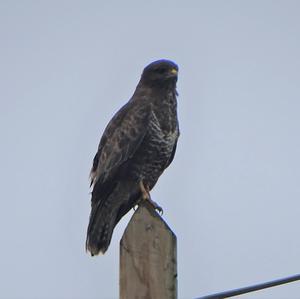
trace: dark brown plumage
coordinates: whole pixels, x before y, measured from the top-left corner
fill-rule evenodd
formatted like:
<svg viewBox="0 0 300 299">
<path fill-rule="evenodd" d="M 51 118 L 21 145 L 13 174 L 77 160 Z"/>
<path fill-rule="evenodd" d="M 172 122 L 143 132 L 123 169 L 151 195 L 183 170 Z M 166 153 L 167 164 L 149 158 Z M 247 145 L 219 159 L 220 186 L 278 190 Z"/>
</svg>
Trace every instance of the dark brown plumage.
<svg viewBox="0 0 300 299">
<path fill-rule="evenodd" d="M 143 198 L 150 200 L 149 193 L 156 183 L 159 177 L 172 161 L 174 157 L 179 131 L 177 116 L 176 85 L 178 68 L 176 64 L 167 60 L 160 60 L 152 63 L 144 69 L 140 80 L 132 97 L 115 115 L 107 126 L 101 139 L 91 172 L 91 186 L 93 186 L 91 204 L 92 209 L 87 233 L 86 248 L 93 255 L 106 251 L 110 243 L 113 230 L 120 219 Z"/>
</svg>

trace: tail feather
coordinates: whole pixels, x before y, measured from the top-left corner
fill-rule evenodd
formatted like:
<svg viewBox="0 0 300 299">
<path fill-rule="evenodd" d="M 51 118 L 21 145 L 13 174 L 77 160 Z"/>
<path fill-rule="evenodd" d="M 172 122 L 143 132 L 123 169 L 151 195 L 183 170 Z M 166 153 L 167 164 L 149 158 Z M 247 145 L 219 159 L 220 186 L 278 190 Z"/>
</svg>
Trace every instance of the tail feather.
<svg viewBox="0 0 300 299">
<path fill-rule="evenodd" d="M 112 191 L 106 198 L 101 198 L 101 194 L 97 192 L 92 194 L 92 202 L 97 202 L 97 204 L 92 205 L 92 209 L 88 228 L 87 232 L 86 249 L 90 252 L 92 256 L 100 253 L 100 252 L 104 254 L 108 248 L 110 244 L 114 228 L 120 219 L 120 213 L 124 214 L 128 212 L 133 207 L 132 198 L 136 198 L 135 194 L 137 194 L 135 186 L 126 182 L 119 182 Z"/>
<path fill-rule="evenodd" d="M 100 253 L 104 254 L 109 246 L 111 241 L 112 235 L 115 225 L 115 217 L 110 217 L 113 215 L 104 215 L 101 210 L 97 211 L 95 221 L 89 225 L 89 229 L 87 237 L 86 245 L 86 249 L 90 252 L 92 256 L 96 255 Z"/>
</svg>

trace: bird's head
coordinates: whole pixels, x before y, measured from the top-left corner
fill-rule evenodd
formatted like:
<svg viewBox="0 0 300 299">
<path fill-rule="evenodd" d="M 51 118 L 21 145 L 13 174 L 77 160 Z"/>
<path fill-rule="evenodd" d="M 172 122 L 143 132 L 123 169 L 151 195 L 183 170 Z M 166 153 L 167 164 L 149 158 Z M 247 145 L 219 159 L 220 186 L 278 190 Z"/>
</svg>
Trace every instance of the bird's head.
<svg viewBox="0 0 300 299">
<path fill-rule="evenodd" d="M 178 66 L 173 62 L 169 60 L 159 60 L 153 62 L 144 68 L 142 75 L 141 80 L 144 83 L 148 83 L 152 85 L 156 85 L 165 84 L 171 83 L 176 84 L 178 72 Z"/>
</svg>

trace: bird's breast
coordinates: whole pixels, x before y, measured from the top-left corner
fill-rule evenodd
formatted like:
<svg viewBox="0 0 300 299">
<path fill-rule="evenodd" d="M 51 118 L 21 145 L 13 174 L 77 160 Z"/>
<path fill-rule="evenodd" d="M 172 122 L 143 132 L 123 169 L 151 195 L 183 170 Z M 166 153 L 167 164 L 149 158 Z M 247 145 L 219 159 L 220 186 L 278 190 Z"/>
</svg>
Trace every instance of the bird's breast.
<svg viewBox="0 0 300 299">
<path fill-rule="evenodd" d="M 147 126 L 146 134 L 134 155 L 127 164 L 126 169 L 127 169 L 126 174 L 130 173 L 136 180 L 142 180 L 149 185 L 150 189 L 154 186 L 159 177 L 167 166 L 170 159 L 173 153 L 175 144 L 176 144 L 179 134 L 176 106 L 176 97 L 171 98 L 167 97 L 163 97 L 159 102 L 157 101 L 152 103 L 151 112 Z"/>
<path fill-rule="evenodd" d="M 178 127 L 174 127 L 174 129 L 169 131 L 163 130 L 157 117 L 153 114 L 149 123 L 148 129 L 143 141 L 135 155 L 134 159 L 135 163 L 132 167 L 133 171 L 135 172 L 135 176 L 148 182 L 151 187 L 155 184 L 157 180 L 164 170 L 171 156 L 176 142 L 179 134 Z"/>
</svg>

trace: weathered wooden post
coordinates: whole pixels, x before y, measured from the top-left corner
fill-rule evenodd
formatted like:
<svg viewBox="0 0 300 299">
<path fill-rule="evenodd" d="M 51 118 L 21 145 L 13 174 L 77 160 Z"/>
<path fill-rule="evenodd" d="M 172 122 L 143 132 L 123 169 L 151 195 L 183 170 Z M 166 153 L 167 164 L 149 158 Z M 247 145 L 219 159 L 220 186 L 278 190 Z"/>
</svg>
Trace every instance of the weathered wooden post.
<svg viewBox="0 0 300 299">
<path fill-rule="evenodd" d="M 126 229 L 120 242 L 120 299 L 177 299 L 177 267 L 176 236 L 160 216 L 148 202 L 143 202 L 135 212 L 130 221 Z"/>
</svg>

